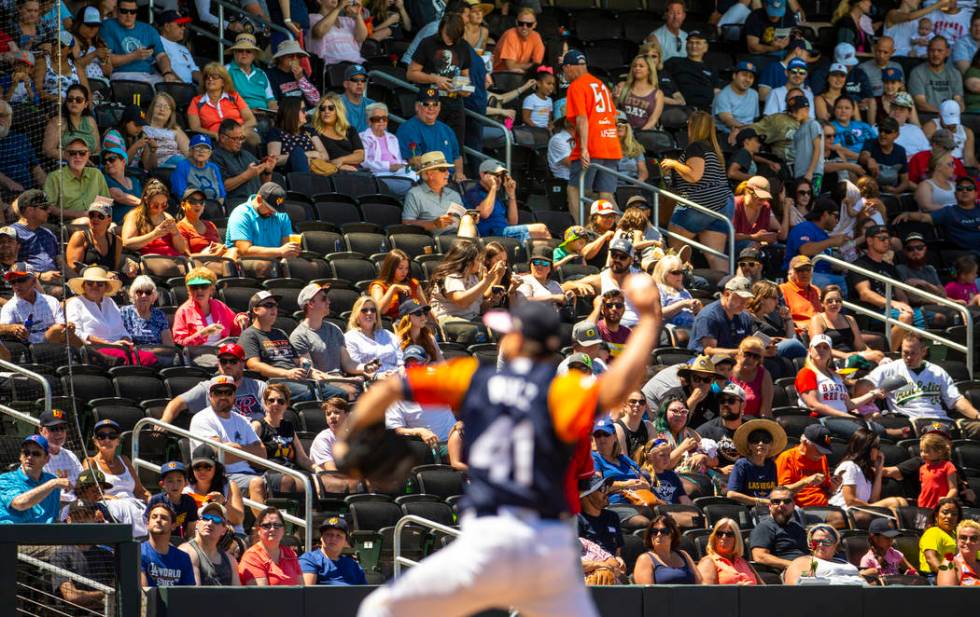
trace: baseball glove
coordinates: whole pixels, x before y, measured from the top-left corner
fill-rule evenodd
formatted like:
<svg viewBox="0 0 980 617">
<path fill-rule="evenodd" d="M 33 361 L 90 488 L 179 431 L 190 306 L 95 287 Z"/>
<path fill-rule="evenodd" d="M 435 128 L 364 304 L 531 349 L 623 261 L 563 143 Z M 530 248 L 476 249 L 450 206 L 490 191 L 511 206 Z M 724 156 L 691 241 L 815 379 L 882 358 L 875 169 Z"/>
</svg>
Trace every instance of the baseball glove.
<svg viewBox="0 0 980 617">
<path fill-rule="evenodd" d="M 383 423 L 378 423 L 350 435 L 347 440 L 348 451 L 335 462 L 339 471 L 356 479 L 389 483 L 403 480 L 415 462 L 411 451 L 405 440 L 390 429 L 386 429 Z"/>
</svg>

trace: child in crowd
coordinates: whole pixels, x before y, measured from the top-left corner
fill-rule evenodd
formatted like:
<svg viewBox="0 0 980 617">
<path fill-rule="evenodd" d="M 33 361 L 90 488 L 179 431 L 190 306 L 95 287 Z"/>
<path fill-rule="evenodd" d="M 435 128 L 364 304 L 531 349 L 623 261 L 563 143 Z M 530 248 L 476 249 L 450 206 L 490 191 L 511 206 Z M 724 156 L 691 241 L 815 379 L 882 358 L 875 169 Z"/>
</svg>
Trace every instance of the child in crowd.
<svg viewBox="0 0 980 617">
<path fill-rule="evenodd" d="M 955 263 L 956 279 L 945 285 L 945 290 L 949 299 L 968 306 L 980 306 L 980 298 L 976 282 L 978 266 L 976 259 L 971 255 L 963 255 L 956 259 Z"/>
<path fill-rule="evenodd" d="M 727 170 L 729 180 L 740 182 L 757 175 L 758 167 L 755 157 L 761 149 L 762 143 L 758 134 L 753 128 L 749 127 L 741 130 L 738 134 L 736 140 L 737 149 L 730 158 Z"/>
<path fill-rule="evenodd" d="M 915 568 L 911 566 L 902 553 L 893 547 L 895 537 L 902 533 L 892 528 L 888 518 L 876 518 L 870 523 L 868 540 L 869 550 L 861 558 L 859 565 L 862 576 L 887 576 L 903 574 L 917 574 Z"/>
<path fill-rule="evenodd" d="M 845 94 L 836 100 L 834 106 L 834 119 L 832 123 L 836 131 L 835 143 L 843 145 L 845 150 L 841 153 L 849 160 L 858 160 L 860 152 L 865 142 L 870 139 L 877 139 L 877 132 L 873 127 L 865 122 L 854 119 L 855 109 L 855 102 Z"/>
<path fill-rule="evenodd" d="M 522 121 L 529 126 L 552 129 L 551 121 L 553 106 L 551 95 L 555 92 L 556 82 L 552 69 L 548 67 L 541 67 L 537 70 L 535 91 L 524 98 L 522 105 Z"/>
<path fill-rule="evenodd" d="M 576 225 L 565 229 L 563 241 L 553 251 L 553 270 L 567 263 L 573 263 L 584 264 L 585 260 L 581 250 L 586 246 L 589 233 L 584 227 Z"/>
<path fill-rule="evenodd" d="M 24 103 L 40 103 L 40 98 L 36 90 L 32 76 L 35 62 L 34 55 L 28 51 L 19 51 L 13 57 L 13 64 L 12 71 L 0 76 L 0 96 L 11 104 Z"/>
<path fill-rule="evenodd" d="M 624 236 L 630 241 L 634 249 L 641 257 L 641 262 L 653 256 L 658 248 L 663 249 L 662 234 L 650 222 L 649 218 L 651 213 L 649 206 L 645 200 L 638 199 L 634 200 L 643 207 L 628 205 L 622 217 L 617 224 L 617 229 L 613 238 Z M 659 257 L 663 256 L 663 250 L 659 250 Z"/>
<path fill-rule="evenodd" d="M 916 34 L 911 40 L 911 48 L 909 53 L 909 57 L 918 58 L 925 58 L 927 55 L 929 42 L 936 36 L 933 30 L 933 24 L 929 17 L 924 17 L 919 20 Z"/>
<path fill-rule="evenodd" d="M 570 157 L 574 144 L 572 132 L 573 125 L 563 115 L 556 115 L 555 126 L 557 130 L 551 137 L 548 143 L 547 158 L 550 172 L 555 178 L 568 181 L 570 176 Z"/>
<path fill-rule="evenodd" d="M 928 433 L 920 439 L 920 455 L 924 462 L 920 468 L 919 474 L 921 487 L 917 503 L 919 508 L 934 509 L 941 498 L 956 498 L 958 493 L 957 484 L 957 472 L 955 466 L 950 462 L 951 450 L 950 442 L 941 436 L 933 433 Z"/>
<path fill-rule="evenodd" d="M 310 447 L 310 458 L 317 471 L 335 471 L 336 467 L 332 454 L 332 449 L 337 437 L 337 433 L 346 420 L 349 412 L 348 402 L 343 397 L 332 397 L 321 403 L 321 410 L 323 411 L 327 427 L 316 436 Z"/>
<path fill-rule="evenodd" d="M 193 536 L 194 522 L 198 520 L 197 505 L 193 497 L 189 494 L 183 492 L 187 485 L 186 470 L 184 464 L 178 461 L 170 461 L 161 466 L 161 472 L 159 483 L 162 491 L 151 498 L 145 512 L 149 514 L 155 503 L 164 503 L 173 510 L 176 515 L 174 526 L 175 531 L 185 538 Z"/>
<path fill-rule="evenodd" d="M 223 201 L 226 193 L 221 172 L 217 165 L 210 161 L 213 149 L 212 141 L 207 135 L 197 134 L 189 140 L 189 156 L 177 163 L 171 176 L 171 184 L 172 194 L 176 196 L 183 196 L 184 191 L 190 187 L 196 188 L 204 194 L 206 199 Z"/>
</svg>

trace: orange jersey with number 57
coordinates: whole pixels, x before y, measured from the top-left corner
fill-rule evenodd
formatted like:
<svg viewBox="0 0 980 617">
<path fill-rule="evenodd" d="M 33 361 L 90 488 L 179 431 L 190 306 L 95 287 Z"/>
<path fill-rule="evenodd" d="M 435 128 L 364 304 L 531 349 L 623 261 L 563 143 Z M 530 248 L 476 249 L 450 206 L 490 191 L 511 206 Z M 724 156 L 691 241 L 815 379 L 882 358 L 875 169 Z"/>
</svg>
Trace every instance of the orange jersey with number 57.
<svg viewBox="0 0 980 617">
<path fill-rule="evenodd" d="M 616 129 L 616 110 L 611 93 L 603 82 L 590 74 L 586 73 L 574 80 L 567 91 L 566 110 L 566 117 L 574 123 L 578 115 L 588 118 L 588 152 L 591 159 L 620 159 L 622 152 Z M 577 160 L 581 158 L 582 143 L 576 131 L 576 142 L 571 155 L 571 160 Z"/>
</svg>

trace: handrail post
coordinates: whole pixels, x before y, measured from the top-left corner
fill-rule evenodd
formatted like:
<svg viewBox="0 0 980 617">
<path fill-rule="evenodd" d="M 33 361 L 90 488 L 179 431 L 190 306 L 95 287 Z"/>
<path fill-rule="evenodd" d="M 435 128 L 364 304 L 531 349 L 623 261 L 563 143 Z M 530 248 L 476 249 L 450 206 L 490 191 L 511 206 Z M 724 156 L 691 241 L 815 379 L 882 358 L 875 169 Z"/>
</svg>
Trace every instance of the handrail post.
<svg viewBox="0 0 980 617">
<path fill-rule="evenodd" d="M 891 305 L 893 292 L 892 291 L 892 287 L 890 282 L 886 280 L 885 283 L 885 315 L 888 319 L 892 317 Z M 886 318 L 885 325 L 885 335 L 890 349 L 891 346 L 891 323 Z"/>
<path fill-rule="evenodd" d="M 417 515 L 405 515 L 398 520 L 393 530 L 393 542 L 394 578 L 400 577 L 401 567 L 403 561 L 414 565 L 416 563 L 401 557 L 401 534 L 404 528 L 410 523 L 415 523 L 421 526 L 456 537 L 460 536 L 460 530 L 449 527 L 422 517 Z"/>
<path fill-rule="evenodd" d="M 585 170 L 583 169 L 579 175 L 578 180 L 578 193 L 579 225 L 585 225 L 586 221 L 585 212 L 585 203 L 586 199 L 584 185 L 585 187 Z"/>
<path fill-rule="evenodd" d="M 219 49 L 220 59 L 224 59 L 225 53 L 224 44 L 225 32 L 224 5 L 218 2 L 219 37 Z"/>
<path fill-rule="evenodd" d="M 51 386 L 45 378 L 39 374 L 35 372 L 4 360 L 0 360 L 0 367 L 26 376 L 40 383 L 43 393 L 45 403 L 44 411 L 51 411 L 52 393 Z"/>
</svg>

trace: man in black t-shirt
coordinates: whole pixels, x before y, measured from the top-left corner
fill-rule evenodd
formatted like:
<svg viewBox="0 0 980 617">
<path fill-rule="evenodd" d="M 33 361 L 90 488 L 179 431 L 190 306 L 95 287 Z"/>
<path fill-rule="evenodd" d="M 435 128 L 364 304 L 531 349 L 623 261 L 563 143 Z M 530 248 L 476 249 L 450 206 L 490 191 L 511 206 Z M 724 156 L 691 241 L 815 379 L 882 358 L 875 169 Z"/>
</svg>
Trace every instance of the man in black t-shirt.
<svg viewBox="0 0 980 617">
<path fill-rule="evenodd" d="M 774 56 L 781 56 L 783 51 L 789 45 L 791 28 L 795 25 L 795 20 L 792 14 L 787 12 L 787 0 L 765 0 L 764 7 L 753 11 L 747 18 L 743 27 L 749 52 L 755 54 L 764 54 Z"/>
<path fill-rule="evenodd" d="M 743 388 L 733 383 L 728 383 L 722 391 L 719 397 L 719 417 L 712 419 L 698 427 L 696 431 L 701 437 L 714 440 L 718 445 L 719 467 L 723 468 L 732 466 L 740 456 L 734 445 L 733 439 L 735 432 L 743 423 L 743 411 L 746 394 Z M 723 473 L 729 474 L 731 469 L 722 469 Z"/>
<path fill-rule="evenodd" d="M 703 62 L 708 49 L 708 41 L 704 34 L 698 31 L 690 31 L 688 35 L 686 46 L 687 52 L 687 58 L 676 57 L 667 61 L 665 68 L 673 78 L 678 90 L 682 93 L 686 102 L 689 106 L 710 112 L 715 95 L 720 91 L 718 77 L 714 69 Z"/>
<path fill-rule="evenodd" d="M 580 481 L 580 492 L 581 512 L 578 516 L 578 536 L 593 541 L 615 557 L 620 557 L 624 543 L 619 517 L 615 512 L 606 508 L 611 480 L 597 476 L 589 480 Z"/>
<path fill-rule="evenodd" d="M 423 40 L 415 52 L 406 74 L 408 80 L 421 86 L 433 86 L 439 90 L 441 105 L 439 119 L 453 129 L 459 144 L 465 143 L 465 112 L 462 99 L 470 93 L 461 89 L 463 80 L 468 82 L 472 57 L 470 46 L 463 37 L 464 27 L 463 17 L 460 13 L 447 11 L 443 17 L 436 34 Z"/>
<path fill-rule="evenodd" d="M 795 504 L 792 491 L 783 486 L 778 486 L 770 492 L 769 517 L 763 518 L 751 532 L 750 543 L 752 560 L 784 571 L 793 559 L 807 554 L 806 532 L 795 516 Z"/>
<path fill-rule="evenodd" d="M 878 139 L 870 139 L 865 142 L 859 157 L 859 162 L 877 182 L 881 191 L 893 194 L 899 194 L 912 190 L 908 175 L 908 168 L 906 150 L 900 145 L 895 143 L 899 135 L 899 129 L 898 122 L 893 118 L 887 117 L 878 124 Z"/>
</svg>

